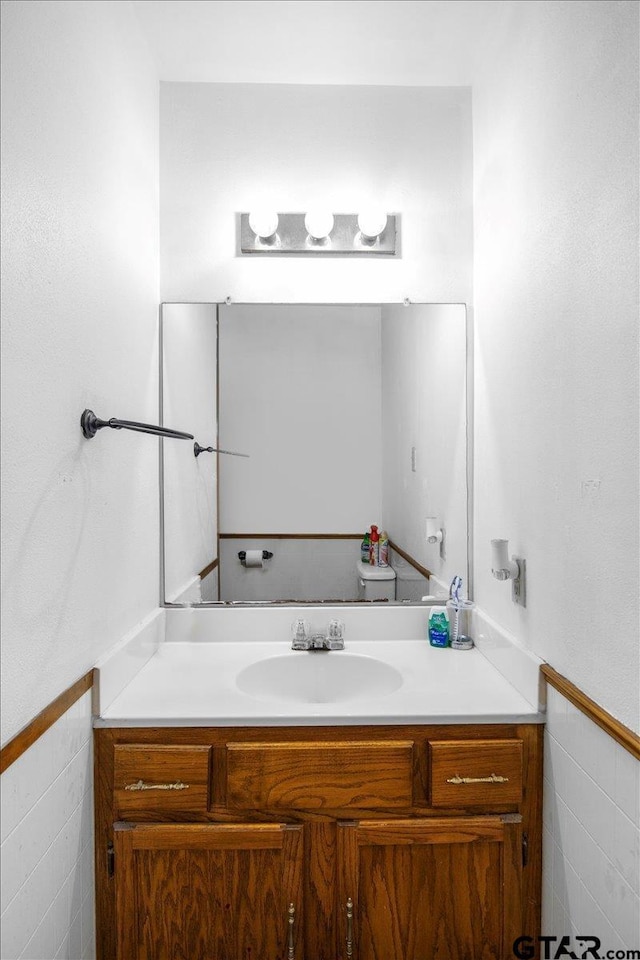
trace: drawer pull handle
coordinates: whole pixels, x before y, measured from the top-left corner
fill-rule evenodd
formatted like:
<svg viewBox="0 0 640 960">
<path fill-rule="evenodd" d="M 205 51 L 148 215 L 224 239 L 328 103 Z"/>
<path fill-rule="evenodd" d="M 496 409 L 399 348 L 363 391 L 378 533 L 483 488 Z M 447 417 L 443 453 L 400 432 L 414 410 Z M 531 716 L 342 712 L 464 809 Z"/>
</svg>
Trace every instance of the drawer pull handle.
<svg viewBox="0 0 640 960">
<path fill-rule="evenodd" d="M 348 897 L 346 905 L 347 930 L 346 943 L 346 957 L 349 958 L 353 957 L 353 901 Z"/>
<path fill-rule="evenodd" d="M 295 907 L 293 903 L 290 903 L 288 909 L 288 945 L 287 960 L 295 960 Z"/>
<path fill-rule="evenodd" d="M 457 776 L 447 779 L 448 780 L 445 782 L 457 785 L 462 784 L 487 783 L 504 783 L 509 782 L 509 778 L 492 773 L 490 776 L 478 778 L 464 777 Z"/>
<path fill-rule="evenodd" d="M 173 783 L 161 784 L 149 784 L 139 779 L 137 782 L 131 784 L 125 785 L 124 789 L 127 791 L 165 790 L 175 790 L 179 791 L 189 789 L 190 785 L 179 781 Z"/>
</svg>

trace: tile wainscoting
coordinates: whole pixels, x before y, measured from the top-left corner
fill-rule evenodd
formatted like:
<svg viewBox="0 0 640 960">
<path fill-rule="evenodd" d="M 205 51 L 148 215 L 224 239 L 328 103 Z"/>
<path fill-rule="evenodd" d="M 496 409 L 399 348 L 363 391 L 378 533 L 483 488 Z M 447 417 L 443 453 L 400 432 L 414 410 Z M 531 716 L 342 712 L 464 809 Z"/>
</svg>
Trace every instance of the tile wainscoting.
<svg viewBox="0 0 640 960">
<path fill-rule="evenodd" d="M 1 828 L 1 958 L 6 960 L 92 960 L 95 956 L 93 830 L 93 767 L 91 689 L 79 699 L 3 772 L 0 783 L 2 809 Z"/>
<path fill-rule="evenodd" d="M 601 938 L 603 956 L 605 950 L 640 949 L 640 762 L 555 689 L 549 685 L 547 696 L 547 724 L 545 733 L 543 859 L 543 895 L 542 934 L 558 936 L 592 935 Z"/>
<path fill-rule="evenodd" d="M 603 957 L 607 950 L 637 950 L 640 956 L 640 763 L 638 759 L 638 738 L 547 666 L 542 666 L 539 683 L 534 683 L 529 661 L 538 659 L 480 609 L 473 611 L 473 631 L 479 650 L 533 703 L 547 703 L 547 719 L 545 731 L 542 921 L 542 935 L 559 937 L 581 934 L 600 937 Z M 585 709 L 604 723 L 604 730 L 567 697 L 577 696 Z M 544 672 L 555 675 L 568 696 L 561 694 L 550 682 L 546 683 Z"/>
</svg>

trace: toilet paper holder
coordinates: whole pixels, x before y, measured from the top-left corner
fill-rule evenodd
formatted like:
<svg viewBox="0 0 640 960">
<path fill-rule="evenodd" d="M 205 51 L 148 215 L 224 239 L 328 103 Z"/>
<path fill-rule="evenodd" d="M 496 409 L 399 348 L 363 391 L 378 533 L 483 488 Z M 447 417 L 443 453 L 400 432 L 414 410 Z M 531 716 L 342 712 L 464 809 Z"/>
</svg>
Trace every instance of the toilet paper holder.
<svg viewBox="0 0 640 960">
<path fill-rule="evenodd" d="M 238 552 L 238 558 L 243 566 L 246 566 L 246 553 L 248 552 L 243 550 Z M 264 549 L 262 552 L 262 560 L 269 560 L 273 557 L 273 553 Z"/>
</svg>

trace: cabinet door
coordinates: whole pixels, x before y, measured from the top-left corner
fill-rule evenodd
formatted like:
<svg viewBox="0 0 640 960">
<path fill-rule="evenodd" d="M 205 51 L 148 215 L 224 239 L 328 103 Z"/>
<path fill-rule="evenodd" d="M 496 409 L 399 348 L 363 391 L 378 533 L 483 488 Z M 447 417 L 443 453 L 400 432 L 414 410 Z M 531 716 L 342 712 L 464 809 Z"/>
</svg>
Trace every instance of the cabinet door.
<svg viewBox="0 0 640 960">
<path fill-rule="evenodd" d="M 501 960 L 512 955 L 512 941 L 521 933 L 521 859 L 519 815 L 501 817 L 479 817 L 340 823 L 338 833 L 339 910 L 341 915 L 338 954 L 341 960 L 442 960 Z"/>
<path fill-rule="evenodd" d="M 277 824 L 142 824 L 116 823 L 114 834 L 117 932 L 117 960 L 303 960 L 301 929 L 302 925 L 302 827 Z"/>
</svg>

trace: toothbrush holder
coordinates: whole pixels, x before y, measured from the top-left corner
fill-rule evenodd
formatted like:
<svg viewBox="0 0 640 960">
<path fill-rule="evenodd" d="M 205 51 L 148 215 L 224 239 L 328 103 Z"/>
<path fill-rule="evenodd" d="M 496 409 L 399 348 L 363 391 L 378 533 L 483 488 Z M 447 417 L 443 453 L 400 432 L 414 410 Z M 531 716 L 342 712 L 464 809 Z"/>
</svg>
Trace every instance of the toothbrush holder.
<svg viewBox="0 0 640 960">
<path fill-rule="evenodd" d="M 470 618 L 471 611 L 475 605 L 473 601 L 465 599 L 457 601 L 449 599 L 446 604 L 450 625 L 450 637 L 451 641 L 457 640 L 460 635 L 469 636 L 471 627 Z"/>
</svg>

